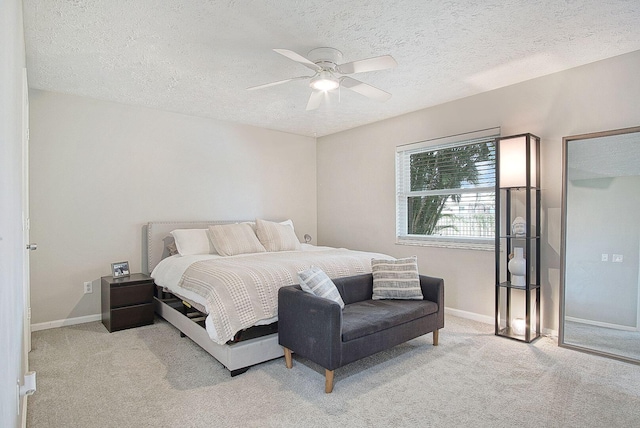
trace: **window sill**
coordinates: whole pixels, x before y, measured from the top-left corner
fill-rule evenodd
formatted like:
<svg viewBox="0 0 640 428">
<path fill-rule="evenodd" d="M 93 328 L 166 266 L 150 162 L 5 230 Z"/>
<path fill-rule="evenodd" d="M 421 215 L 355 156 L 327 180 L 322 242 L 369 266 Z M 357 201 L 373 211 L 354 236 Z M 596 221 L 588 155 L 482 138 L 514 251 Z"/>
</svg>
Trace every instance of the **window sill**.
<svg viewBox="0 0 640 428">
<path fill-rule="evenodd" d="M 481 241 L 479 242 L 465 242 L 449 240 L 427 239 L 423 239 L 415 238 L 417 239 L 397 238 L 396 245 L 415 246 L 458 249 L 485 251 L 494 251 L 496 245 L 492 242 Z"/>
</svg>

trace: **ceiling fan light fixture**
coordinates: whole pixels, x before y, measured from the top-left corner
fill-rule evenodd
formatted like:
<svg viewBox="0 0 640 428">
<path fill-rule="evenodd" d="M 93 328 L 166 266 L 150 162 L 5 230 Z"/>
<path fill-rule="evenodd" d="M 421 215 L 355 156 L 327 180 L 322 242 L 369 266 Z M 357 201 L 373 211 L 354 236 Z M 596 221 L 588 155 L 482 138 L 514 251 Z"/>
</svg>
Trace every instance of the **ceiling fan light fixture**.
<svg viewBox="0 0 640 428">
<path fill-rule="evenodd" d="M 326 71 L 320 71 L 317 76 L 312 79 L 310 83 L 310 87 L 315 90 L 324 91 L 330 91 L 339 88 L 339 83 L 338 79 L 333 76 L 330 72 Z"/>
<path fill-rule="evenodd" d="M 274 49 L 275 52 L 314 71 L 313 76 L 300 76 L 247 88 L 247 90 L 252 90 L 266 88 L 297 80 L 309 79 L 309 85 L 312 90 L 306 107 L 307 111 L 317 109 L 323 101 L 329 101 L 327 93 L 336 89 L 343 88 L 360 94 L 367 98 L 382 102 L 390 98 L 391 94 L 376 87 L 345 75 L 350 74 L 389 69 L 397 65 L 396 61 L 389 55 L 385 55 L 366 59 L 358 60 L 347 63 L 342 63 L 342 53 L 334 48 L 322 47 L 310 51 L 307 58 L 293 51 L 285 49 Z"/>
</svg>

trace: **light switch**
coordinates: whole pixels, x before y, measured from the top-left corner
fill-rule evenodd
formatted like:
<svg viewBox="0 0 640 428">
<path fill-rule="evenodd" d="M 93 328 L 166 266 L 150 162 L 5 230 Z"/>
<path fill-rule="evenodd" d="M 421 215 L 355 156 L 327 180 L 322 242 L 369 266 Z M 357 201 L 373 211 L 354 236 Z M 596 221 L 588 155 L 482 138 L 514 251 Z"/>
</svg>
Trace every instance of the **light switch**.
<svg viewBox="0 0 640 428">
<path fill-rule="evenodd" d="M 619 254 L 613 254 L 612 257 L 612 262 L 615 263 L 622 263 L 623 261 L 623 255 Z"/>
<path fill-rule="evenodd" d="M 603 262 L 607 262 L 608 260 L 608 254 L 602 254 L 601 257 L 601 261 Z"/>
</svg>

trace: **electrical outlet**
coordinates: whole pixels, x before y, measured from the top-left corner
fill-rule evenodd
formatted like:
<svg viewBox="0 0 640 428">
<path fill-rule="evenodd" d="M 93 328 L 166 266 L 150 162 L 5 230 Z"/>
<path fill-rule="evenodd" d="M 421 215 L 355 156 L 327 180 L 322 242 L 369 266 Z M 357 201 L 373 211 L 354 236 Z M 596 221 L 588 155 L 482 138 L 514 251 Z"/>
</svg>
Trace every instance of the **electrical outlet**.
<svg viewBox="0 0 640 428">
<path fill-rule="evenodd" d="M 86 281 L 88 282 L 84 282 L 84 293 L 86 294 L 91 293 L 93 292 L 92 287 L 92 282 L 90 281 Z"/>
<path fill-rule="evenodd" d="M 602 254 L 601 257 L 601 261 L 603 262 L 607 262 L 608 260 L 608 254 Z"/>
<path fill-rule="evenodd" d="M 623 261 L 623 255 L 619 254 L 613 254 L 612 257 L 612 262 L 615 263 L 622 263 Z"/>
</svg>

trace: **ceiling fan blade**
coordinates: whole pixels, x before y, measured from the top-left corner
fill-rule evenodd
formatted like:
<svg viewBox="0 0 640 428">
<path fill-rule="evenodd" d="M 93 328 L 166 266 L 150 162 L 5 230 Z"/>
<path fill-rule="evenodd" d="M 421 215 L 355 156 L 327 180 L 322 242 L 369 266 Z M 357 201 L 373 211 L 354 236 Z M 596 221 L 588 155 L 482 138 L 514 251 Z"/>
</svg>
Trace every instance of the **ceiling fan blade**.
<svg viewBox="0 0 640 428">
<path fill-rule="evenodd" d="M 311 93 L 306 109 L 308 111 L 317 109 L 320 105 L 326 93 L 323 91 L 315 91 L 315 90 Z"/>
<path fill-rule="evenodd" d="M 247 88 L 247 90 L 255 90 L 278 85 L 292 81 L 304 79 L 309 79 L 313 77 L 314 76 L 298 76 L 300 77 L 296 77 L 279 81 L 259 85 Z"/>
<path fill-rule="evenodd" d="M 353 91 L 372 99 L 383 102 L 391 98 L 391 94 L 387 92 L 368 84 L 362 82 L 352 78 L 344 76 L 340 79 L 342 87 Z"/>
<path fill-rule="evenodd" d="M 322 70 L 322 68 L 304 57 L 290 50 L 284 49 L 272 49 L 276 52 L 284 56 L 305 66 L 317 72 Z"/>
<path fill-rule="evenodd" d="M 386 55 L 377 57 L 361 60 L 351 62 L 339 65 L 337 67 L 338 72 L 342 74 L 349 74 L 381 70 L 387 69 L 395 67 L 397 63 L 393 57 L 389 55 Z"/>
</svg>

